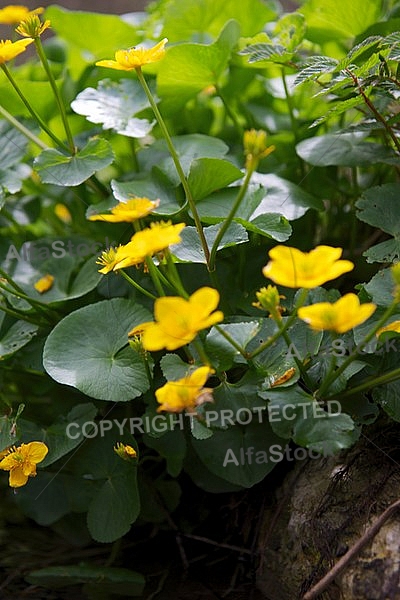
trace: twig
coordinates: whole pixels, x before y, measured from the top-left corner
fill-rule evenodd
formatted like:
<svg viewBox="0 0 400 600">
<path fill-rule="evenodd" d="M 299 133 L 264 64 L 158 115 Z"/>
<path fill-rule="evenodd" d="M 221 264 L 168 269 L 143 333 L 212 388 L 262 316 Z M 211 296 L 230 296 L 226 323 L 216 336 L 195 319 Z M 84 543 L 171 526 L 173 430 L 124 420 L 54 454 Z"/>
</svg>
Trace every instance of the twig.
<svg viewBox="0 0 400 600">
<path fill-rule="evenodd" d="M 325 576 L 304 595 L 302 600 L 313 600 L 318 597 L 348 565 L 350 562 L 363 548 L 367 544 L 372 540 L 384 524 L 400 506 L 400 499 L 398 499 L 387 508 L 378 518 L 375 522 L 351 548 L 340 559 Z"/>
</svg>

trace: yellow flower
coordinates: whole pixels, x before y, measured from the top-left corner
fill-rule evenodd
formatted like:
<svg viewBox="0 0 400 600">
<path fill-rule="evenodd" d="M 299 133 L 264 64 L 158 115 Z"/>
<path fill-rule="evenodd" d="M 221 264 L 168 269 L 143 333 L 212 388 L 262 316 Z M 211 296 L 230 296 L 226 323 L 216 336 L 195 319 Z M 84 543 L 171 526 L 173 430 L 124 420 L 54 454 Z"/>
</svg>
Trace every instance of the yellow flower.
<svg viewBox="0 0 400 600">
<path fill-rule="evenodd" d="M 185 409 L 193 410 L 198 405 L 204 402 L 204 397 L 210 400 L 211 388 L 205 388 L 203 387 L 208 378 L 215 371 L 207 366 L 202 366 L 179 380 L 167 382 L 164 386 L 155 391 L 157 401 L 161 405 L 156 412 L 166 411 L 171 412 L 180 412 Z"/>
<path fill-rule="evenodd" d="M 400 320 L 397 320 L 381 328 L 376 332 L 376 336 L 379 337 L 382 333 L 387 332 L 391 332 L 400 333 Z"/>
<path fill-rule="evenodd" d="M 129 243 L 117 249 L 116 262 L 112 270 L 116 270 L 139 264 L 145 261 L 146 257 L 151 256 L 165 249 L 169 246 L 181 242 L 180 233 L 186 224 L 182 223 L 173 225 L 169 222 L 150 223 L 150 227 L 136 233 L 131 239 Z"/>
<path fill-rule="evenodd" d="M 20 54 L 25 51 L 26 47 L 34 41 L 32 38 L 28 38 L 14 42 L 10 40 L 0 40 L 0 65 L 1 65 L 13 59 Z"/>
<path fill-rule="evenodd" d="M 111 247 L 103 251 L 101 255 L 95 263 L 101 265 L 104 267 L 98 271 L 101 273 L 106 274 L 113 270 L 117 262 L 117 254 L 118 250 L 121 246 L 117 248 Z"/>
<path fill-rule="evenodd" d="M 125 50 L 118 50 L 115 54 L 115 60 L 102 60 L 95 63 L 99 66 L 120 70 L 129 71 L 139 68 L 144 65 L 156 62 L 162 59 L 165 54 L 165 50 L 164 46 L 168 41 L 165 37 L 163 40 L 151 48 L 135 47 Z"/>
<path fill-rule="evenodd" d="M 303 252 L 295 248 L 279 245 L 269 251 L 270 262 L 264 267 L 262 271 L 265 277 L 269 278 L 278 284 L 292 288 L 305 288 L 310 289 L 321 285 L 353 269 L 355 265 L 349 260 L 338 260 L 342 254 L 342 249 L 322 245 L 317 247 L 309 252 Z"/>
<path fill-rule="evenodd" d="M 30 11 L 28 7 L 21 5 L 8 5 L 1 9 L 0 10 L 0 23 L 8 25 L 16 24 L 25 19 L 30 15 L 36 14 L 40 14 L 44 11 L 44 7 L 40 7 L 31 11 Z"/>
<path fill-rule="evenodd" d="M 265 131 L 252 129 L 244 132 L 243 140 L 244 148 L 244 153 L 246 157 L 246 164 L 245 162 L 246 169 L 252 171 L 256 169 L 260 160 L 271 154 L 275 150 L 275 146 L 267 146 L 266 139 L 267 141 L 267 135 Z"/>
<path fill-rule="evenodd" d="M 34 288 L 41 294 L 50 290 L 53 285 L 54 280 L 54 276 L 50 275 L 51 274 L 47 274 L 41 278 L 34 284 Z"/>
<path fill-rule="evenodd" d="M 48 452 L 47 446 L 41 442 L 31 442 L 27 444 L 22 444 L 18 447 L 13 446 L 9 449 L 8 453 L 0 462 L 0 469 L 9 471 L 9 485 L 14 488 L 20 487 L 26 484 L 29 476 L 36 476 L 36 465 L 44 459 Z"/>
<path fill-rule="evenodd" d="M 25 37 L 29 37 L 36 38 L 40 37 L 43 32 L 50 27 L 50 21 L 48 20 L 42 23 L 39 17 L 35 14 L 31 14 L 22 21 L 16 29 L 16 32 Z"/>
<path fill-rule="evenodd" d="M 142 343 L 144 348 L 149 351 L 154 351 L 163 349 L 174 350 L 191 342 L 196 336 L 198 332 L 211 326 L 223 320 L 223 312 L 215 310 L 219 302 L 219 292 L 211 287 L 203 287 L 192 294 L 188 300 L 180 297 L 161 297 L 156 300 L 154 309 L 155 321 L 143 323 L 132 330 L 129 335 L 142 334 Z"/>
<path fill-rule="evenodd" d="M 57 203 L 55 206 L 54 211 L 57 217 L 66 224 L 68 224 L 72 222 L 72 218 L 71 214 L 69 210 L 65 205 L 61 203 Z"/>
<path fill-rule="evenodd" d="M 338 333 L 344 333 L 352 329 L 365 321 L 373 314 L 376 309 L 376 305 L 372 303 L 367 303 L 361 304 L 357 295 L 352 293 L 348 293 L 334 303 L 324 302 L 302 307 L 298 309 L 298 316 L 307 323 L 315 330 L 329 330 Z"/>
<path fill-rule="evenodd" d="M 136 451 L 132 446 L 123 444 L 122 442 L 117 442 L 115 448 L 114 446 L 114 450 L 118 456 L 124 460 L 128 460 L 127 461 L 131 460 L 137 456 L 137 452 Z"/>
<path fill-rule="evenodd" d="M 89 220 L 94 221 L 100 220 L 108 222 L 132 222 L 144 217 L 151 213 L 154 209 L 158 207 L 160 200 L 152 201 L 144 197 L 142 198 L 133 198 L 125 202 L 120 202 L 119 204 L 112 208 L 110 214 L 96 214 L 89 217 Z"/>
</svg>

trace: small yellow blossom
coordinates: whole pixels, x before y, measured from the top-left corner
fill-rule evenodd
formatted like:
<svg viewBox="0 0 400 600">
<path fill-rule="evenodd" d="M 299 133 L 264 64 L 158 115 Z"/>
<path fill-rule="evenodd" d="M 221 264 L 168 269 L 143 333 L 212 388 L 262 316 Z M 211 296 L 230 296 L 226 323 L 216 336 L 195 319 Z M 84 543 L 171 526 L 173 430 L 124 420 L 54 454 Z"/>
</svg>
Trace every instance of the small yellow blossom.
<svg viewBox="0 0 400 600">
<path fill-rule="evenodd" d="M 125 202 L 121 202 L 110 210 L 112 211 L 107 214 L 96 214 L 89 217 L 89 220 L 94 221 L 100 220 L 103 221 L 116 223 L 117 222 L 132 222 L 144 217 L 151 213 L 155 209 L 159 206 L 160 200 L 151 201 L 147 198 L 143 197 L 141 198 L 133 198 Z"/>
<path fill-rule="evenodd" d="M 20 487 L 26 484 L 29 476 L 36 476 L 36 466 L 39 462 L 43 461 L 48 452 L 48 448 L 44 443 L 35 441 L 27 444 L 22 444 L 18 447 L 12 446 L 6 455 L 0 462 L 0 469 L 9 471 L 9 485 L 14 488 Z"/>
<path fill-rule="evenodd" d="M 1 65 L 13 59 L 20 54 L 25 51 L 26 47 L 34 41 L 32 38 L 28 38 L 14 42 L 10 40 L 0 40 L 0 65 Z"/>
<path fill-rule="evenodd" d="M 115 54 L 115 60 L 102 60 L 95 63 L 99 66 L 120 70 L 129 71 L 140 68 L 144 65 L 156 62 L 162 59 L 165 54 L 165 45 L 169 41 L 165 38 L 152 48 L 135 47 L 125 50 L 118 50 Z"/>
<path fill-rule="evenodd" d="M 185 226 L 184 222 L 173 225 L 169 222 L 150 223 L 150 227 L 144 229 L 134 234 L 129 243 L 117 249 L 116 262 L 113 271 L 142 263 L 146 258 L 164 250 L 170 246 L 181 241 L 180 233 Z"/>
<path fill-rule="evenodd" d="M 275 145 L 267 146 L 266 139 L 267 141 L 267 135 L 265 131 L 252 129 L 244 132 L 243 140 L 244 148 L 244 153 L 246 157 L 246 161 L 245 165 L 247 170 L 254 171 L 257 167 L 260 160 L 266 157 L 275 150 Z"/>
<path fill-rule="evenodd" d="M 179 380 L 167 382 L 164 386 L 155 391 L 156 398 L 160 406 L 156 411 L 180 412 L 185 409 L 193 411 L 195 407 L 202 403 L 205 396 L 207 396 L 207 401 L 212 399 L 211 393 L 212 389 L 203 387 L 207 380 L 214 370 L 207 366 L 202 366 Z"/>
<path fill-rule="evenodd" d="M 61 203 L 57 203 L 54 208 L 54 211 L 57 217 L 66 224 L 68 224 L 72 222 L 72 216 L 69 210 L 65 205 Z"/>
<path fill-rule="evenodd" d="M 1 9 L 0 10 L 0 23 L 7 25 L 17 24 L 21 21 L 26 19 L 30 15 L 43 13 L 44 9 L 42 6 L 32 11 L 30 11 L 28 7 L 21 5 L 8 5 Z"/>
<path fill-rule="evenodd" d="M 34 284 L 34 288 L 41 294 L 46 292 L 52 288 L 54 281 L 54 276 L 50 275 L 51 274 L 47 274 L 41 278 Z"/>
<path fill-rule="evenodd" d="M 381 328 L 376 332 L 376 336 L 378 337 L 383 333 L 387 332 L 391 332 L 400 333 L 400 320 L 397 320 Z"/>
<path fill-rule="evenodd" d="M 269 285 L 260 289 L 256 294 L 258 302 L 251 304 L 255 307 L 270 312 L 274 316 L 280 315 L 284 310 L 284 308 L 280 306 L 280 299 L 284 299 L 286 297 L 279 294 L 278 289 L 274 286 Z"/>
<path fill-rule="evenodd" d="M 117 442 L 115 448 L 114 446 L 114 450 L 118 456 L 124 460 L 125 460 L 129 461 L 135 458 L 136 458 L 137 454 L 136 450 L 131 446 L 130 445 L 126 445 L 121 442 Z"/>
<path fill-rule="evenodd" d="M 16 29 L 16 32 L 25 37 L 29 37 L 36 38 L 40 37 L 43 32 L 50 27 L 50 22 L 51 21 L 47 20 L 42 23 L 39 17 L 35 14 L 31 14 L 22 21 Z"/>
<path fill-rule="evenodd" d="M 188 300 L 181 297 L 161 297 L 156 300 L 154 309 L 155 321 L 143 323 L 136 327 L 130 332 L 128 336 L 142 334 L 142 343 L 144 348 L 149 351 L 154 351 L 163 349 L 174 350 L 191 342 L 196 336 L 198 332 L 211 326 L 223 320 L 223 312 L 215 310 L 219 302 L 219 292 L 213 288 L 203 287 L 194 292 Z"/>
<path fill-rule="evenodd" d="M 101 273 L 106 274 L 113 270 L 118 261 L 117 256 L 118 249 L 122 246 L 116 247 L 118 248 L 111 247 L 103 251 L 101 255 L 96 262 L 104 268 L 98 270 Z"/>
<path fill-rule="evenodd" d="M 270 250 L 269 255 L 271 260 L 262 270 L 264 276 L 272 280 L 276 283 L 291 288 L 305 288 L 309 289 L 317 287 L 353 269 L 354 265 L 350 260 L 338 260 L 344 251 L 340 248 L 336 248 L 322 245 L 317 247 L 309 252 L 302 252 L 296 248 L 279 245 Z"/>
<path fill-rule="evenodd" d="M 373 314 L 376 309 L 376 305 L 372 303 L 367 303 L 361 304 L 357 295 L 353 293 L 348 293 L 334 303 L 324 302 L 302 307 L 298 309 L 298 316 L 307 323 L 315 330 L 329 330 L 338 333 L 344 333 L 359 325 L 365 321 Z"/>
</svg>

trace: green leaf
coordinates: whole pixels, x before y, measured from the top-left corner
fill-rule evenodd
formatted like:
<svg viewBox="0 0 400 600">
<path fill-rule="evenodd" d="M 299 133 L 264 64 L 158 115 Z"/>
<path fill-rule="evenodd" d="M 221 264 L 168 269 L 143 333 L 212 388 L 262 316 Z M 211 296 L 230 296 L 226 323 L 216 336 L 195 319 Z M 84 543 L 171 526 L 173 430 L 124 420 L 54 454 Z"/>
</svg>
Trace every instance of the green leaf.
<svg viewBox="0 0 400 600">
<path fill-rule="evenodd" d="M 297 144 L 296 149 L 297 154 L 304 160 L 315 166 L 328 166 L 332 165 L 353 167 L 358 166 L 372 165 L 380 162 L 391 164 L 396 160 L 396 156 L 393 151 L 380 144 L 365 141 L 365 134 L 361 133 L 343 133 L 338 135 L 332 134 L 327 134 L 306 139 Z"/>
<path fill-rule="evenodd" d="M 393 236 L 394 240 L 387 240 L 368 249 L 364 254 L 367 258 L 368 262 L 384 262 L 386 263 L 395 262 L 400 259 L 400 210 L 398 201 L 400 189 L 400 185 L 393 183 L 388 183 L 381 186 L 376 186 L 364 191 L 361 198 L 356 202 L 356 206 L 359 210 L 357 214 L 358 219 L 371 225 Z"/>
<path fill-rule="evenodd" d="M 210 359 L 214 367 L 225 371 L 231 368 L 234 363 L 246 363 L 247 361 L 214 326 L 206 337 L 206 352 Z M 255 319 L 254 321 L 223 324 L 219 325 L 220 329 L 227 333 L 242 349 L 246 349 L 247 345 L 254 336 L 257 335 L 260 325 Z"/>
<path fill-rule="evenodd" d="M 179 42 L 196 38 L 200 39 L 206 37 L 200 34 L 209 34 L 214 37 L 218 35 L 221 29 L 229 19 L 235 19 L 240 26 L 241 36 L 250 36 L 259 32 L 265 23 L 273 19 L 276 13 L 259 0 L 243 0 L 239 2 L 235 0 L 196 0 L 196 2 L 188 2 L 184 0 L 177 0 L 168 5 L 164 18 L 164 27 L 162 35 L 166 37 L 172 42 Z"/>
<path fill-rule="evenodd" d="M 175 380 L 180 379 L 186 376 L 189 372 L 197 367 L 189 364 L 183 361 L 178 355 L 174 354 L 168 353 L 161 358 L 160 364 L 163 374 L 167 381 Z"/>
<path fill-rule="evenodd" d="M 25 578 L 31 585 L 54 589 L 75 585 L 92 584 L 95 590 L 98 586 L 98 592 L 121 595 L 125 597 L 137 597 L 142 596 L 145 584 L 145 579 L 141 574 L 129 569 L 100 566 L 85 566 L 65 565 L 60 567 L 56 566 L 48 567 L 30 572 Z"/>
<path fill-rule="evenodd" d="M 359 432 L 350 416 L 340 412 L 340 404 L 337 400 L 329 404 L 326 411 L 309 395 L 296 385 L 289 388 L 279 389 L 270 389 L 259 393 L 262 398 L 269 400 L 269 420 L 275 433 L 282 437 L 292 437 L 296 444 L 314 450 L 325 455 L 334 453 L 344 448 L 350 447 L 358 438 Z"/>
<path fill-rule="evenodd" d="M 38 326 L 22 321 L 17 321 L 8 329 L 0 339 L 0 361 L 12 355 L 31 341 L 32 338 L 37 334 Z"/>
<path fill-rule="evenodd" d="M 149 134 L 155 124 L 146 119 L 134 117 L 149 106 L 148 99 L 138 81 L 125 79 L 115 82 L 106 79 L 99 82 L 97 89 L 87 88 L 81 92 L 71 104 L 71 108 L 77 113 L 84 116 L 92 123 L 101 123 L 104 129 L 112 129 L 122 135 L 135 138 L 142 138 Z"/>
<path fill-rule="evenodd" d="M 197 263 L 206 263 L 206 262 L 196 227 L 188 226 L 181 231 L 181 242 L 170 247 L 171 252 L 179 261 Z M 231 246 L 247 242 L 248 238 L 246 231 L 243 226 L 237 223 L 232 223 L 224 235 L 218 246 L 218 250 Z M 220 226 L 214 226 L 202 228 L 209 248 L 211 248 L 220 228 Z"/>
<path fill-rule="evenodd" d="M 96 259 L 100 252 L 97 244 L 92 241 L 76 236 L 71 236 L 70 238 L 38 239 L 33 243 L 25 243 L 18 252 L 15 247 L 10 247 L 8 253 L 9 257 L 5 263 L 5 269 L 28 297 L 46 304 L 56 304 L 81 297 L 94 289 L 103 276 L 97 270 Z M 46 274 L 52 275 L 54 279 L 52 287 L 44 293 L 40 293 L 34 288 L 34 284 Z M 31 307 L 26 301 L 7 294 L 8 299 L 13 306 L 22 310 L 27 310 Z M 84 256 L 94 253 L 96 254 L 85 260 Z"/>
<path fill-rule="evenodd" d="M 196 202 L 208 196 L 213 192 L 217 190 L 225 187 L 231 183 L 243 177 L 242 171 L 226 160 L 214 158 L 200 158 L 193 161 L 191 165 L 188 180 L 189 187 Z"/>
<path fill-rule="evenodd" d="M 379 306 L 385 307 L 385 308 L 391 305 L 394 299 L 394 294 L 395 284 L 390 267 L 385 269 L 380 269 L 372 278 L 368 283 L 363 285 L 363 289 L 367 292 L 372 301 Z"/>
<path fill-rule="evenodd" d="M 346 0 L 308 0 L 301 6 L 301 12 L 305 17 L 307 25 L 307 38 L 316 43 L 322 43 L 331 40 L 335 41 L 339 38 L 351 38 L 361 33 L 371 25 L 380 19 L 382 7 L 380 2 L 373 0 L 354 0 L 350 3 Z"/>
<path fill-rule="evenodd" d="M 25 154 L 28 145 L 25 137 L 16 129 L 6 121 L 0 119 L 0 136 L 2 140 L 2 144 L 0 150 L 0 193 L 17 193 L 22 188 L 22 182 L 25 178 L 29 177 L 31 173 L 31 169 L 28 165 L 20 164 Z"/>
<path fill-rule="evenodd" d="M 176 186 L 170 182 L 170 181 L 160 169 L 153 168 L 151 174 L 148 175 L 138 174 L 135 179 L 125 182 L 121 182 L 114 180 L 111 181 L 111 188 L 116 199 L 124 203 L 133 196 L 142 197 L 147 197 L 153 200 L 159 199 L 160 203 L 158 208 L 153 214 L 167 215 L 179 211 L 179 205 L 177 199 Z M 116 204 L 113 201 L 108 208 Z M 97 210 L 97 205 L 93 208 Z"/>
<path fill-rule="evenodd" d="M 237 485 L 248 488 L 259 482 L 275 467 L 276 463 L 283 459 L 284 447 L 282 439 L 275 435 L 268 423 L 259 423 L 254 420 L 247 426 L 234 426 L 225 431 L 216 431 L 213 436 L 205 440 L 192 439 L 192 444 L 199 458 L 210 471 L 219 477 Z"/>
<path fill-rule="evenodd" d="M 40 175 L 43 182 L 67 187 L 76 186 L 82 183 L 91 177 L 94 173 L 107 166 L 114 160 L 114 154 L 111 145 L 104 138 L 92 138 L 86 145 L 73 156 L 68 156 L 54 149 L 45 150 L 35 159 L 34 164 L 35 168 Z"/>
<path fill-rule="evenodd" d="M 115 15 L 84 11 L 72 11 L 56 6 L 52 6 L 46 9 L 46 16 L 51 22 L 52 29 L 64 40 L 80 50 L 81 56 L 88 62 L 93 62 L 97 59 L 104 59 L 113 58 L 116 50 L 130 47 L 139 41 L 136 28 L 129 24 L 119 16 Z"/>
<path fill-rule="evenodd" d="M 182 427 L 164 432 L 160 437 L 155 437 L 146 433 L 143 436 L 143 440 L 146 446 L 155 450 L 166 460 L 166 466 L 168 474 L 172 477 L 177 477 L 182 469 L 186 453 L 186 442 Z"/>
<path fill-rule="evenodd" d="M 233 49 L 239 38 L 240 32 L 237 22 L 230 20 L 225 26 L 216 42 L 210 45 L 187 43 L 182 43 L 170 48 L 167 52 L 158 75 L 158 92 L 163 102 L 165 112 L 176 112 L 182 109 L 186 102 L 208 86 L 217 85 L 222 74 L 226 69 Z"/>
<path fill-rule="evenodd" d="M 151 316 L 146 309 L 125 299 L 115 298 L 109 301 L 103 301 L 86 306 L 68 315 L 54 328 L 48 338 L 44 349 L 43 362 L 45 368 L 51 377 L 60 383 L 74 387 L 93 398 L 116 402 L 126 402 L 144 393 L 150 387 L 142 358 L 128 346 L 128 333 L 135 325 L 151 320 Z"/>
<path fill-rule="evenodd" d="M 40 438 L 48 447 L 49 451 L 43 462 L 40 464 L 41 468 L 51 465 L 76 447 L 85 439 L 82 432 L 82 425 L 93 420 L 97 413 L 96 407 L 91 403 L 77 405 L 65 416 L 61 416 L 51 425 L 45 429 L 45 435 Z"/>
</svg>

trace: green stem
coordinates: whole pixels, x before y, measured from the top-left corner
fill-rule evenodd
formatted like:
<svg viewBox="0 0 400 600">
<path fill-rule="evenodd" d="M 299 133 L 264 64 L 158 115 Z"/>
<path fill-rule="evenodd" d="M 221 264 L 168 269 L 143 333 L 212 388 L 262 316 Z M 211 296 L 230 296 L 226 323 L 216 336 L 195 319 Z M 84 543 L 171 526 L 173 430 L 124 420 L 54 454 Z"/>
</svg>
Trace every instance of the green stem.
<svg viewBox="0 0 400 600">
<path fill-rule="evenodd" d="M 25 313 L 22 313 L 18 311 L 9 308 L 0 304 L 0 311 L 1 311 L 19 320 L 22 320 L 32 324 L 40 326 L 44 326 L 44 325 L 48 326 L 48 321 L 44 322 L 40 320 L 30 317 Z"/>
<path fill-rule="evenodd" d="M 398 302 L 396 301 L 389 306 L 378 322 L 362 340 L 354 350 L 347 358 L 333 373 L 329 373 L 322 383 L 318 391 L 318 397 L 322 398 L 331 385 L 359 355 L 359 350 L 367 344 L 373 337 L 376 333 L 385 323 L 395 310 L 397 306 Z"/>
<path fill-rule="evenodd" d="M 228 103 L 219 86 L 215 86 L 217 95 L 218 95 L 222 102 L 224 106 L 227 115 L 229 116 L 233 123 L 239 135 L 240 139 L 243 139 L 244 129 L 235 114 L 230 107 Z"/>
<path fill-rule="evenodd" d="M 245 195 L 252 176 L 253 170 L 249 169 L 246 172 L 245 178 L 239 190 L 238 194 L 234 203 L 228 215 L 222 224 L 215 239 L 211 249 L 209 261 L 209 271 L 215 271 L 215 262 L 218 246 L 230 225 Z"/>
<path fill-rule="evenodd" d="M 218 325 L 217 324 L 213 327 L 238 351 L 246 360 L 248 359 L 248 355 L 244 349 L 223 329 Z"/>
<path fill-rule="evenodd" d="M 400 368 L 399 368 L 384 374 L 375 378 L 370 378 L 357 386 L 350 388 L 345 391 L 340 393 L 340 399 L 347 397 L 363 391 L 367 389 L 367 391 L 373 387 L 390 383 L 399 379 L 400 377 Z M 337 398 L 337 395 L 327 396 L 326 401 Z"/>
<path fill-rule="evenodd" d="M 161 297 L 166 295 L 164 290 L 160 279 L 159 272 L 153 261 L 151 257 L 146 257 L 145 262 L 154 285 L 156 289 L 159 296 Z"/>
<path fill-rule="evenodd" d="M 249 355 L 247 355 L 247 358 L 253 358 L 262 352 L 273 344 L 280 337 L 284 334 L 296 319 L 298 309 L 303 305 L 306 299 L 309 290 L 307 288 L 303 288 L 300 293 L 292 314 L 278 331 L 269 338 L 254 351 Z"/>
<path fill-rule="evenodd" d="M 186 200 L 190 207 L 206 260 L 207 266 L 209 265 L 209 259 L 210 255 L 209 250 L 199 215 L 189 186 L 184 172 L 177 153 L 173 144 L 168 130 L 161 114 L 146 81 L 140 67 L 137 67 L 136 72 L 139 80 L 145 92 L 150 104 L 164 137 L 186 195 Z"/>
<path fill-rule="evenodd" d="M 123 269 L 119 269 L 118 272 L 136 289 L 145 295 L 153 300 L 157 300 L 157 297 L 150 292 L 148 291 L 139 284 L 132 279 Z"/>
<path fill-rule="evenodd" d="M 63 148 L 68 150 L 68 147 L 60 140 L 53 133 L 47 126 L 46 124 L 37 112 L 33 108 L 29 102 L 25 97 L 5 64 L 0 64 L 0 66 L 14 89 L 25 106 L 28 110 L 32 117 L 36 120 L 43 131 L 59 146 Z"/>
<path fill-rule="evenodd" d="M 70 151 L 73 156 L 76 152 L 75 143 L 69 126 L 65 106 L 62 98 L 58 89 L 52 72 L 42 45 L 40 37 L 36 37 L 35 42 L 36 50 L 44 68 L 53 92 L 61 117 L 68 142 Z"/>
<path fill-rule="evenodd" d="M 183 298 L 188 299 L 190 295 L 186 291 L 184 287 L 175 264 L 169 249 L 166 249 L 164 253 L 165 255 L 170 278 L 174 286 L 177 291 Z"/>
<path fill-rule="evenodd" d="M 27 138 L 38 146 L 43 150 L 48 149 L 48 146 L 27 128 L 23 125 L 8 112 L 5 108 L 0 105 L 0 114 L 12 125 L 21 133 Z"/>
<path fill-rule="evenodd" d="M 21 293 L 14 289 L 8 287 L 0 281 L 0 288 L 6 292 L 19 298 L 29 303 L 31 307 L 41 312 L 46 320 L 51 323 L 55 320 L 58 321 L 58 315 L 51 309 L 46 305 L 29 297 L 29 296 L 24 293 Z M 49 316 L 53 313 L 53 317 Z"/>
</svg>

